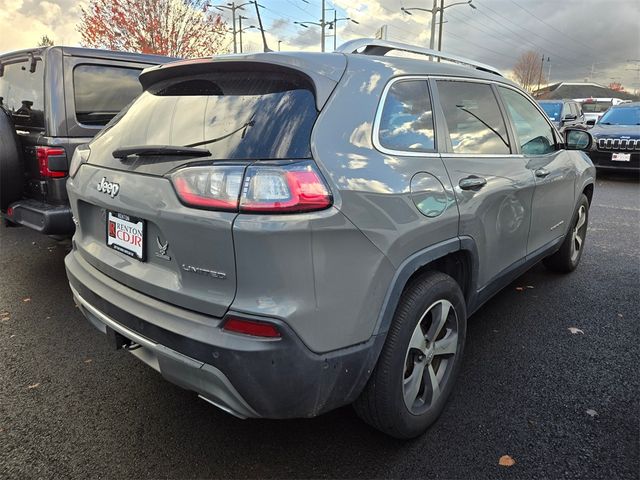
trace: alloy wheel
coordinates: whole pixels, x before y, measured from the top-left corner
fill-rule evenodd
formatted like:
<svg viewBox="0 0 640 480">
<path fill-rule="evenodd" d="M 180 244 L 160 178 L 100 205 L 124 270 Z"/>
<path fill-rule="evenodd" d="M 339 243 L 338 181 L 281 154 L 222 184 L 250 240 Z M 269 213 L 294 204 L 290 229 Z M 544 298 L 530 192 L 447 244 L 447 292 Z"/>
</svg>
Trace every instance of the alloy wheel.
<svg viewBox="0 0 640 480">
<path fill-rule="evenodd" d="M 408 346 L 405 358 L 403 381 L 403 395 L 406 407 L 413 415 L 419 415 L 431 407 L 440 397 L 453 369 L 454 362 L 452 358 L 456 355 L 458 348 L 458 318 L 454 306 L 448 301 L 443 299 L 436 302 L 426 309 L 415 328 Z"/>
<path fill-rule="evenodd" d="M 581 205 L 578 212 L 578 216 L 574 227 L 572 231 L 571 254 L 571 261 L 575 262 L 579 256 L 583 245 L 587 226 L 586 222 L 587 214 L 587 210 L 585 205 Z"/>
</svg>

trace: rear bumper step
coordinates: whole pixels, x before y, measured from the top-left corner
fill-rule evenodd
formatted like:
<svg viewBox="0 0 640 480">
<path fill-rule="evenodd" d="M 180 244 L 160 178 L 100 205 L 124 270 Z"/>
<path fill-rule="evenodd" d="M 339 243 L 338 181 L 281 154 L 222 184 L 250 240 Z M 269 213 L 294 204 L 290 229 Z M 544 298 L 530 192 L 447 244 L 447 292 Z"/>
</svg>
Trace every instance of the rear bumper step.
<svg viewBox="0 0 640 480">
<path fill-rule="evenodd" d="M 72 217 L 72 212 L 69 205 L 53 205 L 45 203 L 32 199 L 25 199 L 12 203 L 7 210 L 6 218 L 13 222 L 30 228 L 47 235 L 60 235 L 71 236 L 75 229 Z"/>
</svg>

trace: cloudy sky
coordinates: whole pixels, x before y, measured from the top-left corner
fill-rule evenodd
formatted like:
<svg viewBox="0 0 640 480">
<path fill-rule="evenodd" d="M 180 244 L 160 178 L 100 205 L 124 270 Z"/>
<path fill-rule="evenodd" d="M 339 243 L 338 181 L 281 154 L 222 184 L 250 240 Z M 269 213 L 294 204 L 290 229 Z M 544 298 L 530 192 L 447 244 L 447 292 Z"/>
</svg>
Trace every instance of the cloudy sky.
<svg viewBox="0 0 640 480">
<path fill-rule="evenodd" d="M 629 90 L 640 89 L 640 0 L 472 0 L 476 9 L 464 4 L 445 9 L 443 50 L 493 65 L 508 72 L 523 52 L 532 50 L 545 55 L 545 74 L 550 69 L 552 81 L 569 80 L 583 81 L 587 79 L 605 84 L 620 80 Z M 80 14 L 79 3 L 73 0 L 0 0 L 0 52 L 33 46 L 41 35 L 48 34 L 58 44 L 77 45 L 80 38 L 75 28 Z M 346 21 L 339 22 L 338 43 L 356 37 L 371 36 L 383 25 L 387 25 L 388 39 L 428 46 L 430 13 L 413 11 L 413 15 L 403 14 L 400 9 L 414 7 L 432 8 L 433 0 L 327 0 L 326 9 L 336 8 L 338 17 L 350 17 L 358 21 L 359 25 Z M 295 25 L 294 21 L 320 21 L 322 0 L 261 0 L 264 25 L 272 48 L 276 49 L 279 39 L 283 50 L 299 49 L 320 50 L 320 33 L 316 27 L 305 28 Z M 248 30 L 244 37 L 245 47 L 256 52 L 262 45 L 256 30 Z M 248 17 L 243 26 L 257 24 L 253 6 L 247 6 L 243 14 Z M 329 37 L 326 42 L 327 50 L 333 49 L 333 38 Z M 460 0 L 446 0 L 446 6 Z M 333 18 L 333 11 L 327 11 L 327 17 Z"/>
</svg>

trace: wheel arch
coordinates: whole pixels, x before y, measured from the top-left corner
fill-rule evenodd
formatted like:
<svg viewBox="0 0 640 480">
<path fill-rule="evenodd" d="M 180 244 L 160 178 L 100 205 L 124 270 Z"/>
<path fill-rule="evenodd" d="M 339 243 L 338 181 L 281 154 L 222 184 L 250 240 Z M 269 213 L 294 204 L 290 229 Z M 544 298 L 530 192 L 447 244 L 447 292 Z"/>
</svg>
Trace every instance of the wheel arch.
<svg viewBox="0 0 640 480">
<path fill-rule="evenodd" d="M 387 292 L 374 333 L 376 335 L 385 335 L 388 330 L 400 300 L 402 294 L 409 284 L 429 272 L 436 271 L 444 273 L 452 277 L 459 285 L 463 293 L 467 306 L 467 310 L 471 312 L 476 299 L 476 282 L 478 267 L 478 257 L 475 242 L 471 237 L 464 236 L 450 239 L 426 248 L 415 253 L 406 259 L 398 268 L 388 288 Z"/>
</svg>

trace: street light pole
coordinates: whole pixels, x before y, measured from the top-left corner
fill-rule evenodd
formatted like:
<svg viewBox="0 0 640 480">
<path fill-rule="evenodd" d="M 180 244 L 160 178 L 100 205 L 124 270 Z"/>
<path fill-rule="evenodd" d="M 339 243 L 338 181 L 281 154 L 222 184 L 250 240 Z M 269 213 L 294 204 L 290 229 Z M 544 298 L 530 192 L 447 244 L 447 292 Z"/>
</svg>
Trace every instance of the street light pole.
<svg viewBox="0 0 640 480">
<path fill-rule="evenodd" d="M 432 17 L 431 20 L 431 27 L 429 48 L 433 50 L 435 45 L 435 29 L 437 21 L 436 20 L 438 12 L 441 12 L 441 24 L 443 21 L 443 17 L 442 12 L 448 8 L 459 5 L 467 5 L 476 10 L 476 6 L 471 2 L 474 0 L 469 0 L 460 2 L 456 2 L 446 6 L 438 6 L 438 0 L 433 0 L 433 5 L 431 9 L 428 9 L 420 7 L 414 7 L 408 8 L 402 7 L 401 11 L 406 14 L 411 15 L 412 10 L 424 11 L 430 13 Z M 441 45 L 441 37 L 439 43 Z"/>
<path fill-rule="evenodd" d="M 325 20 L 325 0 L 322 0 L 322 4 L 321 6 L 322 10 L 321 21 L 320 19 L 321 31 L 321 52 L 325 52 L 325 25 L 326 27 Z"/>
<path fill-rule="evenodd" d="M 221 11 L 225 9 L 230 11 L 232 16 L 232 29 L 233 39 L 234 53 L 238 53 L 237 50 L 237 39 L 236 16 L 236 10 L 244 10 L 244 6 L 254 3 L 250 1 L 241 4 L 236 6 L 235 2 L 228 3 L 225 5 L 214 5 L 214 9 L 215 8 Z"/>
<path fill-rule="evenodd" d="M 244 17 L 243 15 L 239 15 L 238 17 L 239 25 L 239 45 L 240 53 L 243 53 L 243 49 L 242 34 L 243 33 L 242 22 L 243 19 L 248 19 L 248 17 Z"/>
</svg>

